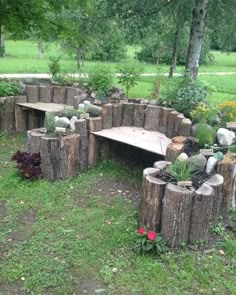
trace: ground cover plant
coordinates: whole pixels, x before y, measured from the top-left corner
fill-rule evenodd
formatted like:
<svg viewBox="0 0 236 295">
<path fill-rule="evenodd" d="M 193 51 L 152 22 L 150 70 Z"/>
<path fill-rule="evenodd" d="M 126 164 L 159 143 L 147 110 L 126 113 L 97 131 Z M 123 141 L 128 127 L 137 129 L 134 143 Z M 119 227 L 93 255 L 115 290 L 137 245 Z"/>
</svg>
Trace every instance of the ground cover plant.
<svg viewBox="0 0 236 295">
<path fill-rule="evenodd" d="M 113 162 L 104 162 L 80 176 L 61 182 L 50 183 L 45 180 L 31 182 L 22 180 L 17 174 L 14 163 L 9 160 L 16 150 L 22 148 L 25 140 L 25 136 L 7 137 L 1 134 L 0 139 L 0 255 L 0 294 L 68 294 L 163 294 L 236 294 L 235 238 L 225 230 L 221 235 L 212 235 L 219 240 L 219 244 L 212 246 L 206 251 L 202 250 L 197 245 L 191 250 L 184 245 L 178 252 L 170 250 L 159 257 L 152 255 L 139 256 L 132 249 L 137 235 L 137 200 L 140 194 L 140 185 L 142 177 L 142 170 Z M 205 244 L 199 240 L 200 247 Z"/>
</svg>

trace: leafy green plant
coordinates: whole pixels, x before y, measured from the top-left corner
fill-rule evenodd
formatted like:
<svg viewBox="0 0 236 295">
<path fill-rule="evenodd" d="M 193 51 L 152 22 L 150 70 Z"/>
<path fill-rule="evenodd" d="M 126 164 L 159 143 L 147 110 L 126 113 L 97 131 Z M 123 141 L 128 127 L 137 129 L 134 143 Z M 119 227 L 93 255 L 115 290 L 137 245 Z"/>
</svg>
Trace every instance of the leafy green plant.
<svg viewBox="0 0 236 295">
<path fill-rule="evenodd" d="M 220 216 L 219 221 L 217 224 L 213 225 L 210 226 L 209 231 L 214 234 L 217 235 L 221 235 L 225 232 L 225 228 L 223 222 L 223 218 L 221 217 Z"/>
<path fill-rule="evenodd" d="M 214 141 L 214 139 L 215 133 L 213 129 L 210 129 L 208 125 L 203 123 L 199 123 L 197 128 L 195 136 L 199 141 L 199 145 L 203 147 L 206 145 L 212 145 Z"/>
<path fill-rule="evenodd" d="M 54 114 L 50 113 L 46 113 L 45 118 L 45 123 L 44 125 L 46 129 L 48 134 L 53 133 L 55 130 L 55 118 Z"/>
<path fill-rule="evenodd" d="M 112 74 L 108 68 L 99 66 L 101 67 L 97 67 L 89 76 L 89 78 L 90 84 L 93 90 L 98 91 L 103 91 L 106 95 L 113 82 L 113 78 Z"/>
<path fill-rule="evenodd" d="M 61 69 L 60 68 L 60 62 L 59 64 L 61 57 L 59 56 L 50 56 L 49 59 L 48 68 L 49 66 L 49 74 L 51 74 L 52 78 L 55 79 L 59 74 Z"/>
<path fill-rule="evenodd" d="M 196 122 L 197 123 L 206 123 L 212 125 L 216 124 L 219 119 L 218 114 L 218 109 L 213 107 L 214 106 L 209 106 L 205 103 L 201 102 L 197 104 L 196 108 L 190 113 L 192 120 Z"/>
<path fill-rule="evenodd" d="M 120 75 L 118 77 L 118 83 L 125 87 L 127 98 L 129 93 L 130 88 L 135 87 L 133 86 L 137 85 L 137 81 L 142 71 L 142 67 L 139 67 L 141 66 L 134 63 L 122 63 L 118 68 L 119 73 Z"/>
<path fill-rule="evenodd" d="M 0 84 L 0 97 L 7 96 L 11 96 L 19 94 L 20 89 L 20 85 L 17 83 L 11 82 L 7 82 L 1 81 Z"/>
<path fill-rule="evenodd" d="M 191 180 L 192 173 L 190 169 L 188 168 L 187 163 L 186 161 L 175 160 L 171 165 L 169 165 L 166 171 L 172 176 L 177 180 L 175 181 L 188 181 L 190 178 Z"/>
<path fill-rule="evenodd" d="M 230 152 L 235 153 L 236 153 L 236 145 L 232 146 L 229 147 Z"/>
<path fill-rule="evenodd" d="M 74 109 L 68 109 L 64 111 L 64 116 L 70 119 L 74 116 L 75 116 L 79 117 L 81 113 L 82 114 L 86 113 L 86 110 L 82 109 L 76 109 L 78 110 Z"/>
<path fill-rule="evenodd" d="M 154 231 L 147 231 L 143 228 L 139 228 L 138 231 L 137 235 L 138 237 L 133 247 L 133 249 L 137 254 L 141 254 L 142 255 L 149 252 L 149 253 L 153 253 L 158 255 L 162 254 L 168 250 L 166 243 L 163 239 L 160 234 L 158 234 Z"/>
</svg>

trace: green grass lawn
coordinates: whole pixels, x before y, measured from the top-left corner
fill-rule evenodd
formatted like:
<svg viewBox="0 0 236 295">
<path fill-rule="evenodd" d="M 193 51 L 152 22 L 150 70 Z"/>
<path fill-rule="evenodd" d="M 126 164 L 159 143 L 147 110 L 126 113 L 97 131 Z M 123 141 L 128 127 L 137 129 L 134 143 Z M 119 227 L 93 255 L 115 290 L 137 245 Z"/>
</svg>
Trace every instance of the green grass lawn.
<svg viewBox="0 0 236 295">
<path fill-rule="evenodd" d="M 21 180 L 16 173 L 15 164 L 9 161 L 12 154 L 23 145 L 25 138 L 21 136 L 17 137 L 9 137 L 1 136 L 0 141 L 0 282 L 0 294 L 43 294 L 71 295 L 76 294 L 146 295 L 199 294 L 236 294 L 236 266 L 235 262 L 236 248 L 236 241 L 228 237 L 226 241 L 207 252 L 185 248 L 177 252 L 171 251 L 159 258 L 148 256 L 138 256 L 131 251 L 135 236 L 137 217 L 137 207 L 128 197 L 125 201 L 122 195 L 124 190 L 139 192 L 142 177 L 141 169 L 133 168 L 113 162 L 100 163 L 96 168 L 66 181 L 50 183 L 45 180 L 30 182 Z M 218 249 L 223 249 L 225 254 L 221 255 Z M 114 194 L 111 193 L 110 188 L 114 188 Z M 107 185 L 107 191 L 103 188 Z"/>
</svg>

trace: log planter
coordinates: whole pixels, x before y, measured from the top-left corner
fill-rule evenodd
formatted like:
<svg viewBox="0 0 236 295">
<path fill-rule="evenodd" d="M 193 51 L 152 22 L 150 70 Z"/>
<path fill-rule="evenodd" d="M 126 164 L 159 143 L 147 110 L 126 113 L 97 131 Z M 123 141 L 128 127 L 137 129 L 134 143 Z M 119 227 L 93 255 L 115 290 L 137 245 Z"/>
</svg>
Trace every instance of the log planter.
<svg viewBox="0 0 236 295">
<path fill-rule="evenodd" d="M 142 192 L 142 197 L 140 202 L 138 223 L 140 227 L 144 227 L 148 230 L 153 230 L 162 234 L 167 243 L 171 247 L 176 248 L 180 247 L 182 243 L 189 243 L 193 244 L 200 240 L 207 240 L 209 227 L 213 224 L 217 224 L 220 213 L 223 195 L 222 196 L 224 180 L 220 174 L 216 174 L 211 177 L 196 189 L 189 187 L 184 187 L 163 180 L 161 172 L 171 163 L 166 161 L 159 161 L 154 164 L 154 168 L 146 168 L 143 173 Z"/>
</svg>

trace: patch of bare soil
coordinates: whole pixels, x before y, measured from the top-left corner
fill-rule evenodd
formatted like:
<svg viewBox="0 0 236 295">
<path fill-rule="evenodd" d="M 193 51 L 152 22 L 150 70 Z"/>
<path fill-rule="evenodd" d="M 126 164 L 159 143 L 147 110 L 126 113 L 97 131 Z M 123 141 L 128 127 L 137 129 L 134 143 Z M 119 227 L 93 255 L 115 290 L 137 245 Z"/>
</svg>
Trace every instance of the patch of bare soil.
<svg viewBox="0 0 236 295">
<path fill-rule="evenodd" d="M 22 290 L 22 285 L 24 285 L 20 282 L 14 282 L 10 283 L 6 282 L 7 283 L 0 283 L 0 295 L 22 295 L 24 294 Z"/>
<path fill-rule="evenodd" d="M 116 198 L 121 197 L 126 201 L 135 205 L 139 204 L 141 187 L 137 185 L 132 185 L 124 182 L 118 181 L 112 182 L 114 181 L 108 180 L 101 180 L 96 183 L 94 188 L 89 192 L 93 195 L 97 195 L 102 196 L 102 201 L 106 203 L 109 203 L 112 199 Z"/>
<path fill-rule="evenodd" d="M 31 211 L 27 211 L 22 213 L 18 215 L 18 222 L 26 225 L 31 225 L 36 222 L 37 212 L 36 210 L 29 210 Z"/>
<path fill-rule="evenodd" d="M 106 295 L 107 293 L 104 287 L 96 281 L 92 280 L 94 279 L 87 278 L 85 279 L 83 279 L 82 282 L 80 282 L 77 295 L 91 295 L 102 294 Z"/>
</svg>

